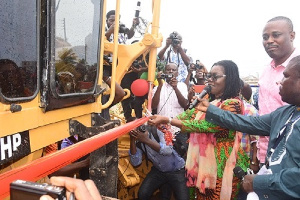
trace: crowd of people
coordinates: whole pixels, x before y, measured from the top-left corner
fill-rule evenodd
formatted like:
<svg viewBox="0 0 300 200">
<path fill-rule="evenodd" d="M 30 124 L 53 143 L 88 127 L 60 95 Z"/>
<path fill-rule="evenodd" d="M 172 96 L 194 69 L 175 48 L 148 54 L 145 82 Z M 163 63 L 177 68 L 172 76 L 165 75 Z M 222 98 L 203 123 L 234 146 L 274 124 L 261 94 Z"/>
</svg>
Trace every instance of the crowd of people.
<svg viewBox="0 0 300 200">
<path fill-rule="evenodd" d="M 167 37 L 165 45 L 158 54 L 158 58 L 164 65 L 164 69 L 157 72 L 158 85 L 152 89 L 152 104 L 153 114 L 146 125 L 130 131 L 130 161 L 133 166 L 141 165 L 143 153 L 152 162 L 153 166 L 139 188 L 138 198 L 142 200 L 150 199 L 156 190 L 161 189 L 161 199 L 171 199 L 172 194 L 176 200 L 204 199 L 274 199 L 283 200 L 300 199 L 300 185 L 298 180 L 300 161 L 298 142 L 299 137 L 300 117 L 300 54 L 293 44 L 295 36 L 292 22 L 288 17 L 279 16 L 271 19 L 267 22 L 262 32 L 263 46 L 272 61 L 264 70 L 259 80 L 258 109 L 253 106 L 251 86 L 240 79 L 238 66 L 231 60 L 217 60 L 209 70 L 200 62 L 193 63 L 182 46 L 182 36 L 174 31 Z M 66 186 L 71 192 L 75 192 L 76 199 L 82 199 L 86 195 L 95 199 L 102 199 L 86 182 L 77 183 L 84 186 L 84 190 L 76 192 L 75 183 L 68 179 L 52 178 L 53 183 Z M 129 87 L 133 76 L 135 81 L 147 69 L 135 70 L 137 65 L 133 65 L 130 72 L 135 74 L 128 75 L 123 83 L 123 87 Z M 136 100 L 133 95 L 123 107 L 127 123 L 135 119 L 130 111 L 134 108 L 129 106 Z M 111 41 L 113 30 L 114 12 L 110 11 L 107 17 L 107 39 Z M 184 140 L 188 145 L 186 151 L 182 151 L 184 144 L 178 148 L 179 135 L 186 136 Z M 196 96 L 205 88 L 208 88 L 208 94 L 200 98 Z M 242 177 L 234 173 L 239 166 L 242 171 Z M 191 101 L 199 101 L 193 108 L 189 107 Z M 141 110 L 137 110 L 137 118 L 142 117 Z M 133 20 L 132 32 L 137 21 Z M 123 39 L 133 35 L 128 33 Z M 189 190 L 194 192 L 191 197 Z"/>
<path fill-rule="evenodd" d="M 190 59 L 182 47 L 182 37 L 175 31 L 166 39 L 166 44 L 158 54 L 159 59 L 166 63 L 164 74 L 169 75 L 170 66 L 178 65 L 174 70 L 178 72 L 176 84 L 167 78 L 153 89 L 153 95 L 152 108 L 157 111 L 148 122 L 149 129 L 145 132 L 153 135 L 153 126 L 157 127 L 157 131 L 164 133 L 164 140 L 153 141 L 161 146 L 156 149 L 139 137 L 138 129 L 132 132 L 132 143 L 142 142 L 155 153 L 166 158 L 170 157 L 176 153 L 176 148 L 168 155 L 162 154 L 166 144 L 172 146 L 175 142 L 168 143 L 170 136 L 174 139 L 177 134 L 185 134 L 189 137 L 188 141 L 189 145 L 185 161 L 185 172 L 186 186 L 195 189 L 194 199 L 248 199 L 282 199 L 299 199 L 298 185 L 295 177 L 299 170 L 297 157 L 296 138 L 298 115 L 298 81 L 299 51 L 292 45 L 295 37 L 292 21 L 286 17 L 278 16 L 269 20 L 264 27 L 262 37 L 265 50 L 272 60 L 269 66 L 265 68 L 259 80 L 258 111 L 252 104 L 251 100 L 252 92 L 251 87 L 240 79 L 238 67 L 232 60 L 222 60 L 215 63 L 211 68 L 209 72 L 202 63 L 190 64 Z M 153 173 L 149 173 L 144 181 L 148 184 L 150 177 L 154 183 L 146 196 L 142 196 L 144 188 L 139 193 L 139 199 L 150 199 L 149 193 L 154 192 L 169 180 L 158 181 Z M 212 90 L 203 98 L 199 99 L 199 104 L 194 108 L 188 109 L 189 102 L 194 100 L 200 85 L 204 86 L 209 85 Z M 153 167 L 152 171 L 156 170 L 160 173 L 159 177 L 167 177 L 163 174 L 178 172 L 178 169 L 164 167 L 167 172 L 160 170 L 165 163 L 156 157 L 152 157 Z M 234 175 L 234 170 L 238 165 L 245 173 L 252 170 L 253 174 L 245 175 L 241 181 L 238 175 Z M 190 195 L 182 196 L 184 192 L 179 196 L 174 186 L 172 189 L 175 199 L 190 199 Z M 131 160 L 133 164 L 137 151 L 130 149 Z M 186 96 L 183 88 L 189 91 Z M 143 132 L 143 138 L 147 136 Z"/>
</svg>

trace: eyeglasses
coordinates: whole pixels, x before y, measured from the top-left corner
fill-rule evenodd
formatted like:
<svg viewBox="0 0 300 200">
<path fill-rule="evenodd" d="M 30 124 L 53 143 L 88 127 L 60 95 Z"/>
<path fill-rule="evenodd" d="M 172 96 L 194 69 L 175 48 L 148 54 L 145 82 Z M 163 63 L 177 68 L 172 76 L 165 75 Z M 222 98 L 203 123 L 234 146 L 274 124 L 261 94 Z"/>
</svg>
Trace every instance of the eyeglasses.
<svg viewBox="0 0 300 200">
<path fill-rule="evenodd" d="M 223 77 L 226 77 L 226 75 L 220 75 L 212 74 L 208 73 L 208 75 L 207 73 L 205 79 L 207 80 L 211 78 L 213 82 L 214 81 L 218 81 L 216 80 Z"/>
</svg>

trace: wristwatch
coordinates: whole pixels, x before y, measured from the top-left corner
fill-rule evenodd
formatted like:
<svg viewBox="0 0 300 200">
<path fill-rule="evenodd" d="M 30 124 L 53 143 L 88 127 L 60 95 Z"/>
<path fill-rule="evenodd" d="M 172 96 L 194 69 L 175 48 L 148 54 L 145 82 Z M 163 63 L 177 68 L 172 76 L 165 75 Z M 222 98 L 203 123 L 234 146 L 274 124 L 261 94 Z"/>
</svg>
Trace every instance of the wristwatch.
<svg viewBox="0 0 300 200">
<path fill-rule="evenodd" d="M 172 118 L 170 116 L 169 118 L 169 122 L 167 122 L 171 125 Z"/>
<path fill-rule="evenodd" d="M 251 161 L 251 164 L 254 165 L 259 165 L 253 161 Z"/>
</svg>

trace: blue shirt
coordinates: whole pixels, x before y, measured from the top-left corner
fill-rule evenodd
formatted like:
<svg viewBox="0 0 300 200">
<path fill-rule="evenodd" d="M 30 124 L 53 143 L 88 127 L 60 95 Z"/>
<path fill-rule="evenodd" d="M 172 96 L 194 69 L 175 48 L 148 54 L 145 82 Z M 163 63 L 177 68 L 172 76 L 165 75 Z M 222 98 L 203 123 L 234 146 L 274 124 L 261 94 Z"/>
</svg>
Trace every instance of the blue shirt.
<svg viewBox="0 0 300 200">
<path fill-rule="evenodd" d="M 184 62 L 179 52 L 176 53 L 172 48 L 171 46 L 165 53 L 164 56 L 166 63 L 172 62 L 177 64 L 178 66 L 178 74 L 177 79 L 179 82 L 183 82 L 185 81 L 188 74 L 188 70 L 187 67 Z"/>
<path fill-rule="evenodd" d="M 161 151 L 157 152 L 148 146 L 146 144 L 145 146 L 147 150 L 147 155 L 148 159 L 152 162 L 154 167 L 156 167 L 159 171 L 164 172 L 170 172 L 177 171 L 181 169 L 185 166 L 185 162 L 183 158 L 179 156 L 177 152 L 173 149 L 173 146 L 167 146 L 164 138 L 164 134 L 161 131 L 157 130 L 157 134 L 159 138 L 160 150 Z M 141 149 L 137 148 L 137 150 L 136 154 L 132 155 L 130 151 L 129 152 L 131 163 L 133 166 L 137 166 L 141 164 L 142 160 L 142 153 L 143 153 Z M 152 134 L 150 134 L 150 139 L 154 141 L 156 141 Z M 141 147 L 144 151 L 144 145 L 141 145 Z"/>
</svg>

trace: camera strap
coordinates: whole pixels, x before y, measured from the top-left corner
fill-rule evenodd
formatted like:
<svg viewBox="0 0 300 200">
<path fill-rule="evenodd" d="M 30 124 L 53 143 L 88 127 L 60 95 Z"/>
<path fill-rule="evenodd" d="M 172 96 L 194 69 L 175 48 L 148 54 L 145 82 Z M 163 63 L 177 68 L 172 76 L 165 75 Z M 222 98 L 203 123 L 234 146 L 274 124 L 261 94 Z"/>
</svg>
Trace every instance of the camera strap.
<svg viewBox="0 0 300 200">
<path fill-rule="evenodd" d="M 167 54 L 167 59 L 166 59 L 167 61 L 166 65 L 168 63 L 172 63 L 173 62 L 173 63 L 175 62 L 171 60 L 170 55 L 172 50 L 175 54 L 175 52 L 170 46 L 170 48 Z M 180 65 L 180 61 L 179 54 L 177 51 L 176 55 L 177 53 L 177 58 L 178 62 L 177 65 L 179 68 Z"/>
<path fill-rule="evenodd" d="M 146 165 L 148 168 L 148 161 L 147 150 L 145 144 L 141 142 L 137 142 L 136 145 L 144 154 L 145 155 Z M 143 144 L 143 148 L 142 146 Z"/>
<path fill-rule="evenodd" d="M 135 145 L 144 153 L 145 157 L 146 165 L 148 168 L 148 162 L 149 158 L 148 160 L 147 149 L 145 143 L 139 142 Z M 155 126 L 151 126 L 149 130 L 148 128 L 149 137 L 151 140 L 151 135 L 153 136 L 155 140 L 159 143 L 160 141 L 159 137 L 157 133 L 157 128 Z M 142 146 L 143 144 L 143 148 Z"/>
<path fill-rule="evenodd" d="M 170 97 L 174 90 L 172 90 L 169 94 L 165 102 L 159 111 L 158 113 L 157 111 L 157 114 L 161 114 L 160 113 L 168 101 Z"/>
</svg>

